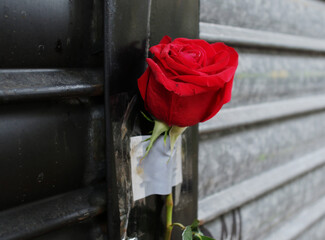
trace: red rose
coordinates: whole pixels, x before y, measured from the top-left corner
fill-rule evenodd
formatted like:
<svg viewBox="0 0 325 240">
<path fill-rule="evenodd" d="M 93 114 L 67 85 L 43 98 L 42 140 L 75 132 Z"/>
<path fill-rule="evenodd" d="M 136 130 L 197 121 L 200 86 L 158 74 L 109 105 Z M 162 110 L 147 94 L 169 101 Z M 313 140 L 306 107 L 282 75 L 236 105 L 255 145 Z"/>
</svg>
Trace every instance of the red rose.
<svg viewBox="0 0 325 240">
<path fill-rule="evenodd" d="M 221 108 L 224 104 L 230 101 L 234 75 L 238 64 L 238 54 L 233 48 L 229 47 L 222 43 L 218 43 L 210 44 L 203 40 L 194 40 L 183 38 L 178 38 L 173 41 L 166 35 L 159 44 L 150 48 L 150 52 L 154 54 L 154 59 L 147 58 L 148 67 L 145 72 L 138 80 L 138 85 L 141 95 L 144 100 L 146 109 L 156 118 L 166 123 L 170 126 L 174 125 L 182 127 L 194 125 L 212 118 Z"/>
</svg>

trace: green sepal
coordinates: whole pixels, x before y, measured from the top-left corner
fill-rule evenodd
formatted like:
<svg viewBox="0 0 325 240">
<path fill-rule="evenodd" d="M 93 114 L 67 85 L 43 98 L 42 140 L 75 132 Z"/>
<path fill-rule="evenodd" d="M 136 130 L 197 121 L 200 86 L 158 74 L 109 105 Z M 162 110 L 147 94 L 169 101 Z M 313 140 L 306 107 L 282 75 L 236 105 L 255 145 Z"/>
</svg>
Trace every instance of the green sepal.
<svg viewBox="0 0 325 240">
<path fill-rule="evenodd" d="M 150 122 L 154 122 L 154 120 L 153 120 L 144 113 L 145 112 L 140 111 L 141 113 L 144 117 L 144 118 Z"/>
<path fill-rule="evenodd" d="M 151 138 L 150 137 L 146 139 L 141 142 L 146 142 L 150 140 Z"/>
<path fill-rule="evenodd" d="M 166 146 L 167 139 L 168 135 L 168 131 L 165 131 L 164 138 L 164 146 Z"/>
<path fill-rule="evenodd" d="M 167 124 L 161 121 L 155 120 L 154 123 L 154 128 L 151 136 L 150 139 L 149 145 L 147 146 L 145 155 L 141 158 L 140 162 L 147 156 L 154 143 L 161 134 L 165 132 L 168 132 L 170 128 Z"/>
<path fill-rule="evenodd" d="M 170 144 L 171 156 L 174 148 L 174 146 L 178 137 L 185 131 L 187 127 L 184 127 L 172 126 L 169 132 L 170 140 Z"/>
</svg>

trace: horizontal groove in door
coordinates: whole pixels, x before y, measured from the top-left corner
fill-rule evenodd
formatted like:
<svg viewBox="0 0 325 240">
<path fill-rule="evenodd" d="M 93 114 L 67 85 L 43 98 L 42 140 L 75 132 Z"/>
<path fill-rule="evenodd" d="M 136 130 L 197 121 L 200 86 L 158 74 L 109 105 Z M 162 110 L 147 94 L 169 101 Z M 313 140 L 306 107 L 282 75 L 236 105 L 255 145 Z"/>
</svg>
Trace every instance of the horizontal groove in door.
<svg viewBox="0 0 325 240">
<path fill-rule="evenodd" d="M 0 72 L 0 102 L 3 102 L 15 100 L 21 100 L 43 98 L 54 98 L 80 96 L 92 96 L 101 95 L 103 91 L 103 76 L 102 71 L 94 69 L 2 69 Z"/>
<path fill-rule="evenodd" d="M 292 161 L 255 177 L 251 178 L 231 187 L 199 201 L 199 208 L 198 216 L 200 220 L 205 223 L 214 220 L 219 216 L 241 206 L 246 203 L 255 199 L 270 191 L 279 187 L 298 177 L 303 175 L 325 164 L 325 149 L 321 149 L 312 153 Z"/>
<path fill-rule="evenodd" d="M 200 22 L 200 38 L 210 42 L 217 42 L 215 41 L 225 42 L 229 44 L 244 46 L 248 46 L 281 49 L 285 49 L 299 51 L 325 52 L 325 44 L 324 40 L 320 39 L 292 35 L 288 34 L 269 32 L 265 31 L 248 29 L 236 27 L 227 26 L 216 24 L 210 23 Z"/>
<path fill-rule="evenodd" d="M 0 239 L 5 239 L 9 240 L 16 239 L 29 239 L 65 226 L 68 224 L 77 223 L 95 216 L 103 212 L 105 207 L 105 190 L 104 186 L 98 186 L 78 190 L 28 204 L 0 212 Z"/>
<path fill-rule="evenodd" d="M 307 97 L 285 100 L 251 105 L 221 110 L 219 114 L 214 118 L 199 125 L 200 134 L 204 134 L 207 133 L 232 127 L 239 127 L 237 126 L 252 124 L 265 121 L 274 120 L 279 118 L 291 116 L 318 110 L 325 109 L 325 96 L 320 95 L 320 96 Z"/>
<path fill-rule="evenodd" d="M 279 228 L 273 231 L 270 235 L 262 239 L 267 240 L 292 240 L 297 239 L 297 237 L 307 230 L 312 226 L 317 223 L 318 220 L 325 216 L 325 196 L 314 203 L 306 207 L 301 211 L 282 224 Z"/>
</svg>

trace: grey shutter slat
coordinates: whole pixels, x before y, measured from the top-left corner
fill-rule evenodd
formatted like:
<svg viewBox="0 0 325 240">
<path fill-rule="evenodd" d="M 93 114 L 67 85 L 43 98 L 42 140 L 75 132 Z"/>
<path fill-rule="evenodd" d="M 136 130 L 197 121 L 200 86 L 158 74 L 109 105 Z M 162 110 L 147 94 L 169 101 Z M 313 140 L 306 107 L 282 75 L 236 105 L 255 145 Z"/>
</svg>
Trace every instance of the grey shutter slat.
<svg viewBox="0 0 325 240">
<path fill-rule="evenodd" d="M 253 200 L 270 191 L 290 181 L 311 171 L 324 165 L 325 163 L 325 149 L 322 149 L 313 153 L 290 162 L 279 167 L 271 170 L 253 178 L 247 180 L 201 200 L 199 203 L 199 219 L 204 222 L 208 222 L 229 211 L 233 210 L 249 201 Z"/>
<path fill-rule="evenodd" d="M 264 47 L 282 49 L 286 49 L 300 51 L 306 51 L 325 52 L 325 42 L 320 39 L 305 37 L 291 35 L 257 30 L 248 29 L 209 23 L 201 22 L 200 25 L 200 38 L 210 42 L 225 42 L 231 44 L 245 46 Z"/>
<path fill-rule="evenodd" d="M 245 49 L 238 49 L 239 55 L 239 65 L 236 74 L 232 94 L 232 101 L 223 107 L 228 108 L 266 102 L 285 100 L 296 98 L 325 94 L 325 57 L 321 55 L 290 53 L 284 51 L 282 52 L 267 51 L 265 50 L 261 51 Z"/>
<path fill-rule="evenodd" d="M 267 31 L 283 33 L 301 36 L 320 38 L 325 38 L 325 30 L 324 26 L 325 18 L 325 7 L 323 1 L 313 0 L 274 0 L 270 1 L 250 0 L 226 0 L 201 0 L 201 8 L 200 21 L 204 22 L 215 23 L 223 25 Z"/>
<path fill-rule="evenodd" d="M 296 240 L 298 236 L 306 231 L 312 226 L 317 223 L 318 220 L 325 216 L 325 196 L 304 209 L 300 212 L 292 217 L 276 231 L 263 240 Z M 308 238 L 313 240 L 316 238 Z"/>
<path fill-rule="evenodd" d="M 210 222 L 206 223 L 207 228 L 211 231 L 214 237 L 220 236 L 223 229 L 228 228 L 228 235 L 235 235 L 231 231 L 235 228 L 235 233 L 237 236 L 241 233 L 242 239 L 265 240 L 266 236 L 270 235 L 279 229 L 293 216 L 297 214 L 307 207 L 312 206 L 315 201 L 324 197 L 324 185 L 325 177 L 324 173 L 325 169 L 324 165 L 306 174 L 304 174 L 280 186 L 269 192 L 255 198 L 236 209 L 230 211 Z M 226 222 L 226 227 L 221 223 L 224 221 Z M 215 206 L 219 205 L 216 201 Z M 234 214 L 237 217 L 234 219 Z"/>
<path fill-rule="evenodd" d="M 214 131 L 221 130 L 226 128 L 235 127 L 266 121 L 273 120 L 280 118 L 287 117 L 319 110 L 325 109 L 325 96 L 321 95 L 319 96 L 307 97 L 273 102 L 250 105 L 234 108 L 228 108 L 221 110 L 217 117 L 212 119 L 209 121 L 200 124 L 199 130 L 201 134 L 208 133 Z"/>
<path fill-rule="evenodd" d="M 200 134 L 199 150 L 199 157 L 200 161 L 199 168 L 199 174 L 200 178 L 199 185 L 199 196 L 201 199 L 240 182 L 251 178 L 264 172 L 286 163 L 325 146 L 325 115 L 324 111 L 307 114 L 294 117 L 286 118 L 268 122 L 235 128 L 229 128 L 228 130 L 212 132 L 208 134 Z M 305 129 L 308 125 L 308 130 Z"/>
</svg>

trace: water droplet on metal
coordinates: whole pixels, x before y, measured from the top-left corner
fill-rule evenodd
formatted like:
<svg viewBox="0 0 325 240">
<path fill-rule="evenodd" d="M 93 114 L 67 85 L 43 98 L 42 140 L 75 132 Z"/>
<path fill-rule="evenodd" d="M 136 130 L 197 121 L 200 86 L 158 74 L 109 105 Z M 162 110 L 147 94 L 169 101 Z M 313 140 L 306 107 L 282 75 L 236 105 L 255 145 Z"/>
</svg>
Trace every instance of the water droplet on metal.
<svg viewBox="0 0 325 240">
<path fill-rule="evenodd" d="M 44 173 L 43 172 L 39 173 L 39 175 L 37 176 L 37 180 L 40 184 L 41 183 L 44 181 Z"/>
</svg>

